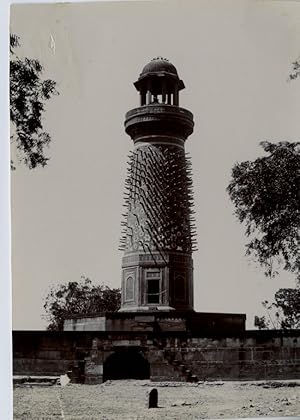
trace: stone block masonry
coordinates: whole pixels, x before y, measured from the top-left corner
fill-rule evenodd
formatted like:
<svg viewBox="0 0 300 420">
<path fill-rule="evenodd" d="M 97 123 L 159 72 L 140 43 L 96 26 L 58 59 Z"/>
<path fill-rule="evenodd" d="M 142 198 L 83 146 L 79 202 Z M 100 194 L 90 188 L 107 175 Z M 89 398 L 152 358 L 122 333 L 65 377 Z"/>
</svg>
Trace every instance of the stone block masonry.
<svg viewBox="0 0 300 420">
<path fill-rule="evenodd" d="M 82 316 L 74 315 L 64 320 L 64 331 L 96 331 L 119 332 L 136 331 L 147 332 L 188 332 L 193 335 L 196 334 L 211 334 L 212 331 L 225 334 L 229 336 L 243 332 L 245 328 L 246 315 L 242 314 L 234 314 L 195 312 L 194 311 L 186 312 L 175 311 L 167 312 L 158 311 L 150 312 L 124 312 L 106 313 Z"/>
<path fill-rule="evenodd" d="M 285 331 L 273 330 L 268 331 L 246 331 L 230 338 L 220 334 L 191 335 L 184 332 L 104 332 L 64 331 L 60 332 L 42 331 L 13 331 L 14 375 L 59 375 L 71 371 L 72 381 L 91 384 L 104 382 L 103 380 L 121 378 L 140 378 L 140 371 L 143 379 L 150 378 L 154 381 L 221 380 L 271 380 L 300 379 L 300 330 Z"/>
</svg>

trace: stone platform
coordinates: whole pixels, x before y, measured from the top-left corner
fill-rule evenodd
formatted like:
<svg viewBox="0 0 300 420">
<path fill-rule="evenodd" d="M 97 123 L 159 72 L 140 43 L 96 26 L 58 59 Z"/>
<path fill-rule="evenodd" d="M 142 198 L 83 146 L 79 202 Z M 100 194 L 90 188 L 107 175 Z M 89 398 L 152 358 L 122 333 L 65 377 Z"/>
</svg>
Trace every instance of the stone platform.
<svg viewBox="0 0 300 420">
<path fill-rule="evenodd" d="M 64 331 L 108 331 L 128 332 L 132 331 L 151 332 L 186 332 L 191 334 L 218 333 L 223 333 L 228 335 L 237 334 L 245 331 L 246 314 L 216 313 L 194 312 L 196 311 L 182 312 L 174 311 L 168 312 L 156 311 L 150 312 L 128 312 L 106 313 L 97 314 L 92 316 L 74 316 L 64 321 Z"/>
</svg>

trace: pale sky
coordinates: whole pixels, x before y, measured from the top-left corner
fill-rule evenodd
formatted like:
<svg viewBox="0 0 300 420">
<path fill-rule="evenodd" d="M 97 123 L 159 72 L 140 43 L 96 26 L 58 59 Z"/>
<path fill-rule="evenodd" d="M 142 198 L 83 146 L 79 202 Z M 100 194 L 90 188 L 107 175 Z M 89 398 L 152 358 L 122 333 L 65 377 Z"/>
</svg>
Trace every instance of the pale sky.
<svg viewBox="0 0 300 420">
<path fill-rule="evenodd" d="M 144 65 L 155 56 L 167 57 L 176 67 L 186 86 L 180 97 L 180 105 L 194 113 L 195 131 L 185 144 L 192 157 L 199 252 L 194 252 L 194 297 L 196 310 L 206 312 L 246 312 L 248 328 L 252 328 L 254 315 L 263 313 L 261 301 L 271 299 L 278 288 L 293 286 L 293 277 L 283 274 L 273 281 L 264 277 L 263 270 L 244 256 L 246 239 L 244 229 L 233 215 L 234 209 L 225 190 L 229 182 L 232 166 L 237 162 L 254 159 L 263 154 L 258 144 L 261 140 L 300 140 L 300 79 L 290 83 L 286 80 L 292 68 L 291 63 L 300 56 L 300 3 L 281 1 L 203 1 L 179 1 L 28 5 L 14 5 L 11 10 L 11 31 L 20 36 L 21 45 L 17 55 L 39 59 L 45 69 L 44 77 L 55 79 L 60 95 L 48 101 L 44 118 L 44 128 L 52 137 L 49 153 L 50 161 L 47 167 L 31 171 L 19 165 L 11 175 L 12 190 L 13 329 L 43 329 L 47 325 L 43 319 L 43 301 L 50 285 L 80 280 L 81 275 L 89 276 L 95 283 L 103 283 L 111 287 L 120 287 L 122 253 L 118 250 L 127 154 L 134 147 L 123 126 L 125 112 L 139 105 L 139 97 L 133 85 Z"/>
</svg>

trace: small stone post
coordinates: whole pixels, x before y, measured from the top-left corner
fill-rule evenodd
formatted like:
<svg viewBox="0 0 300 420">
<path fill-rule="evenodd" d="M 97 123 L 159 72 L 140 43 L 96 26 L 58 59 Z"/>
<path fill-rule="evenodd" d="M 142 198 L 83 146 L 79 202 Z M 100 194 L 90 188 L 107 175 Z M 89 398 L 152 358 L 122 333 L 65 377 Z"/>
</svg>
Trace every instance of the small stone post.
<svg viewBox="0 0 300 420">
<path fill-rule="evenodd" d="M 148 391 L 147 396 L 147 408 L 157 408 L 158 406 L 158 392 L 156 388 L 152 388 Z"/>
</svg>

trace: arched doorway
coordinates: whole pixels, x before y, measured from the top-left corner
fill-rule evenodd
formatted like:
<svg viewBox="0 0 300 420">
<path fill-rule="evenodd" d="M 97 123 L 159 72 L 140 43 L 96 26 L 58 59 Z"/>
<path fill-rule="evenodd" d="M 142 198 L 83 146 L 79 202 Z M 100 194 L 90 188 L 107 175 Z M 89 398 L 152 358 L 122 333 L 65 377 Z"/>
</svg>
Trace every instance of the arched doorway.
<svg viewBox="0 0 300 420">
<path fill-rule="evenodd" d="M 128 347 L 123 347 L 115 350 L 115 352 L 108 357 L 104 363 L 103 370 L 103 382 L 110 379 L 114 380 L 119 379 L 150 379 L 150 365 L 148 361 L 144 358 L 140 349 Z"/>
</svg>

